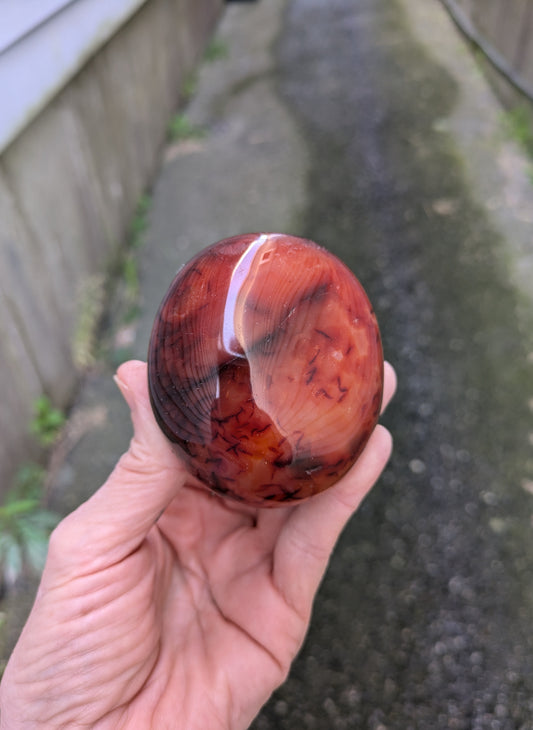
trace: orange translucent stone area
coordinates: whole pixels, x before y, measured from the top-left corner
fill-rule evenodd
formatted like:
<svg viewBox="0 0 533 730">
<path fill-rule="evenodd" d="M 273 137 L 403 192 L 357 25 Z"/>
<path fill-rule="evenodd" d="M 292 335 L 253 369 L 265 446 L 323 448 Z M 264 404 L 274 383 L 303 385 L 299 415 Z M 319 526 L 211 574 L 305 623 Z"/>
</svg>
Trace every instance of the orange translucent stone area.
<svg viewBox="0 0 533 730">
<path fill-rule="evenodd" d="M 383 357 L 378 325 L 367 296 L 352 272 L 332 254 L 310 241 L 288 235 L 255 233 L 228 238 L 204 250 L 178 273 L 164 299 L 155 320 L 148 353 L 149 390 L 154 414 L 161 428 L 192 471 L 208 488 L 251 505 L 272 506 L 305 499 L 333 485 L 357 459 L 376 425 L 382 399 Z"/>
</svg>

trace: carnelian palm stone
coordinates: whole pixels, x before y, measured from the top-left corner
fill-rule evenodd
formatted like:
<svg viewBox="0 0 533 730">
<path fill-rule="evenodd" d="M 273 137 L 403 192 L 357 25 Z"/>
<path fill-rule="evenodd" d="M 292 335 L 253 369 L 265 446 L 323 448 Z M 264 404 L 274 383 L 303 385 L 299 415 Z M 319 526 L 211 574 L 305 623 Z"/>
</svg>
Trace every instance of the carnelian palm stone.
<svg viewBox="0 0 533 730">
<path fill-rule="evenodd" d="M 383 379 L 383 357 L 378 324 L 364 290 L 350 270 L 332 254 L 309 240 L 281 234 L 253 233 L 225 239 L 204 250 L 179 271 L 160 306 L 152 332 L 148 356 L 149 391 L 153 410 L 161 429 L 187 463 L 192 474 L 212 490 L 256 506 L 273 506 L 307 498 L 333 485 L 357 459 L 375 427 L 381 406 Z"/>
</svg>

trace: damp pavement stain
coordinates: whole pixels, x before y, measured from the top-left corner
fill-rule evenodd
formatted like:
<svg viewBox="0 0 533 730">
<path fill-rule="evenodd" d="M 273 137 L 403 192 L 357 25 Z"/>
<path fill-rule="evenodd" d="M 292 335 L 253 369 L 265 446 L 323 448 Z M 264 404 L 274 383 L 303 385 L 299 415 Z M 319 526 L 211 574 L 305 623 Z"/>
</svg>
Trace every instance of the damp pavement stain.
<svg viewBox="0 0 533 730">
<path fill-rule="evenodd" d="M 395 452 L 383 478 L 343 534 L 319 594 L 309 635 L 286 685 L 276 693 L 254 724 L 254 730 L 308 728 L 370 728 L 383 730 L 417 728 L 533 728 L 533 613 L 532 442 L 532 307 L 527 291 L 518 287 L 515 267 L 529 266 L 529 259 L 516 260 L 515 242 L 504 239 L 483 197 L 487 180 L 471 181 L 467 148 L 456 138 L 462 123 L 456 112 L 465 91 L 413 34 L 413 2 L 295 0 L 289 4 L 279 47 L 280 94 L 297 118 L 309 149 L 308 206 L 301 233 L 326 245 L 347 262 L 366 287 L 381 324 L 386 355 L 399 371 L 399 391 L 384 420 L 394 434 Z M 485 174 L 494 176 L 495 156 L 485 158 Z M 480 107 L 480 127 L 486 124 Z"/>
</svg>

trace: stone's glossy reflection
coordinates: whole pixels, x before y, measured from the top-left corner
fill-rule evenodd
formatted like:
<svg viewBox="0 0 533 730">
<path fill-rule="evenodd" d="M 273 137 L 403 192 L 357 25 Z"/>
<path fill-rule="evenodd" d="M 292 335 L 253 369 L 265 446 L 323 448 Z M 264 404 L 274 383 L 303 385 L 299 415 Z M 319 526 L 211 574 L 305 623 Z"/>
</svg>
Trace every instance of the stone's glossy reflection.
<svg viewBox="0 0 533 730">
<path fill-rule="evenodd" d="M 191 472 L 211 489 L 250 504 L 268 506 L 300 500 L 324 490 L 338 480 L 356 460 L 374 429 L 381 405 L 383 377 L 383 357 L 378 326 L 366 294 L 352 273 L 335 256 L 308 240 L 280 234 L 248 234 L 226 239 L 204 250 L 178 273 L 161 305 L 153 327 L 148 356 L 149 391 L 156 419 L 181 456 L 186 456 Z"/>
</svg>

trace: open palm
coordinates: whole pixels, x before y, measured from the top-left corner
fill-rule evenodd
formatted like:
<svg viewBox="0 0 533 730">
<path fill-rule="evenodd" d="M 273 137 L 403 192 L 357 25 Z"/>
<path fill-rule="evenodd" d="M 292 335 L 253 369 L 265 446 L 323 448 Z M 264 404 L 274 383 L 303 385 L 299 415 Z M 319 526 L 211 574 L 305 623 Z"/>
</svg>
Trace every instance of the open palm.
<svg viewBox="0 0 533 730">
<path fill-rule="evenodd" d="M 32 613 L 7 666 L 0 688 L 0 728 L 179 728 L 193 730 L 246 728 L 273 690 L 282 683 L 303 640 L 309 621 L 312 602 L 340 530 L 378 477 L 391 451 L 389 432 L 378 426 L 357 465 L 333 488 L 299 506 L 257 510 L 223 500 L 195 486 L 155 424 L 148 400 L 145 363 L 131 362 L 121 366 L 116 380 L 130 407 L 135 431 L 130 447 L 102 488 L 58 526 L 51 538 L 48 559 Z M 386 368 L 385 403 L 391 398 L 396 381 L 391 367 Z"/>
</svg>

